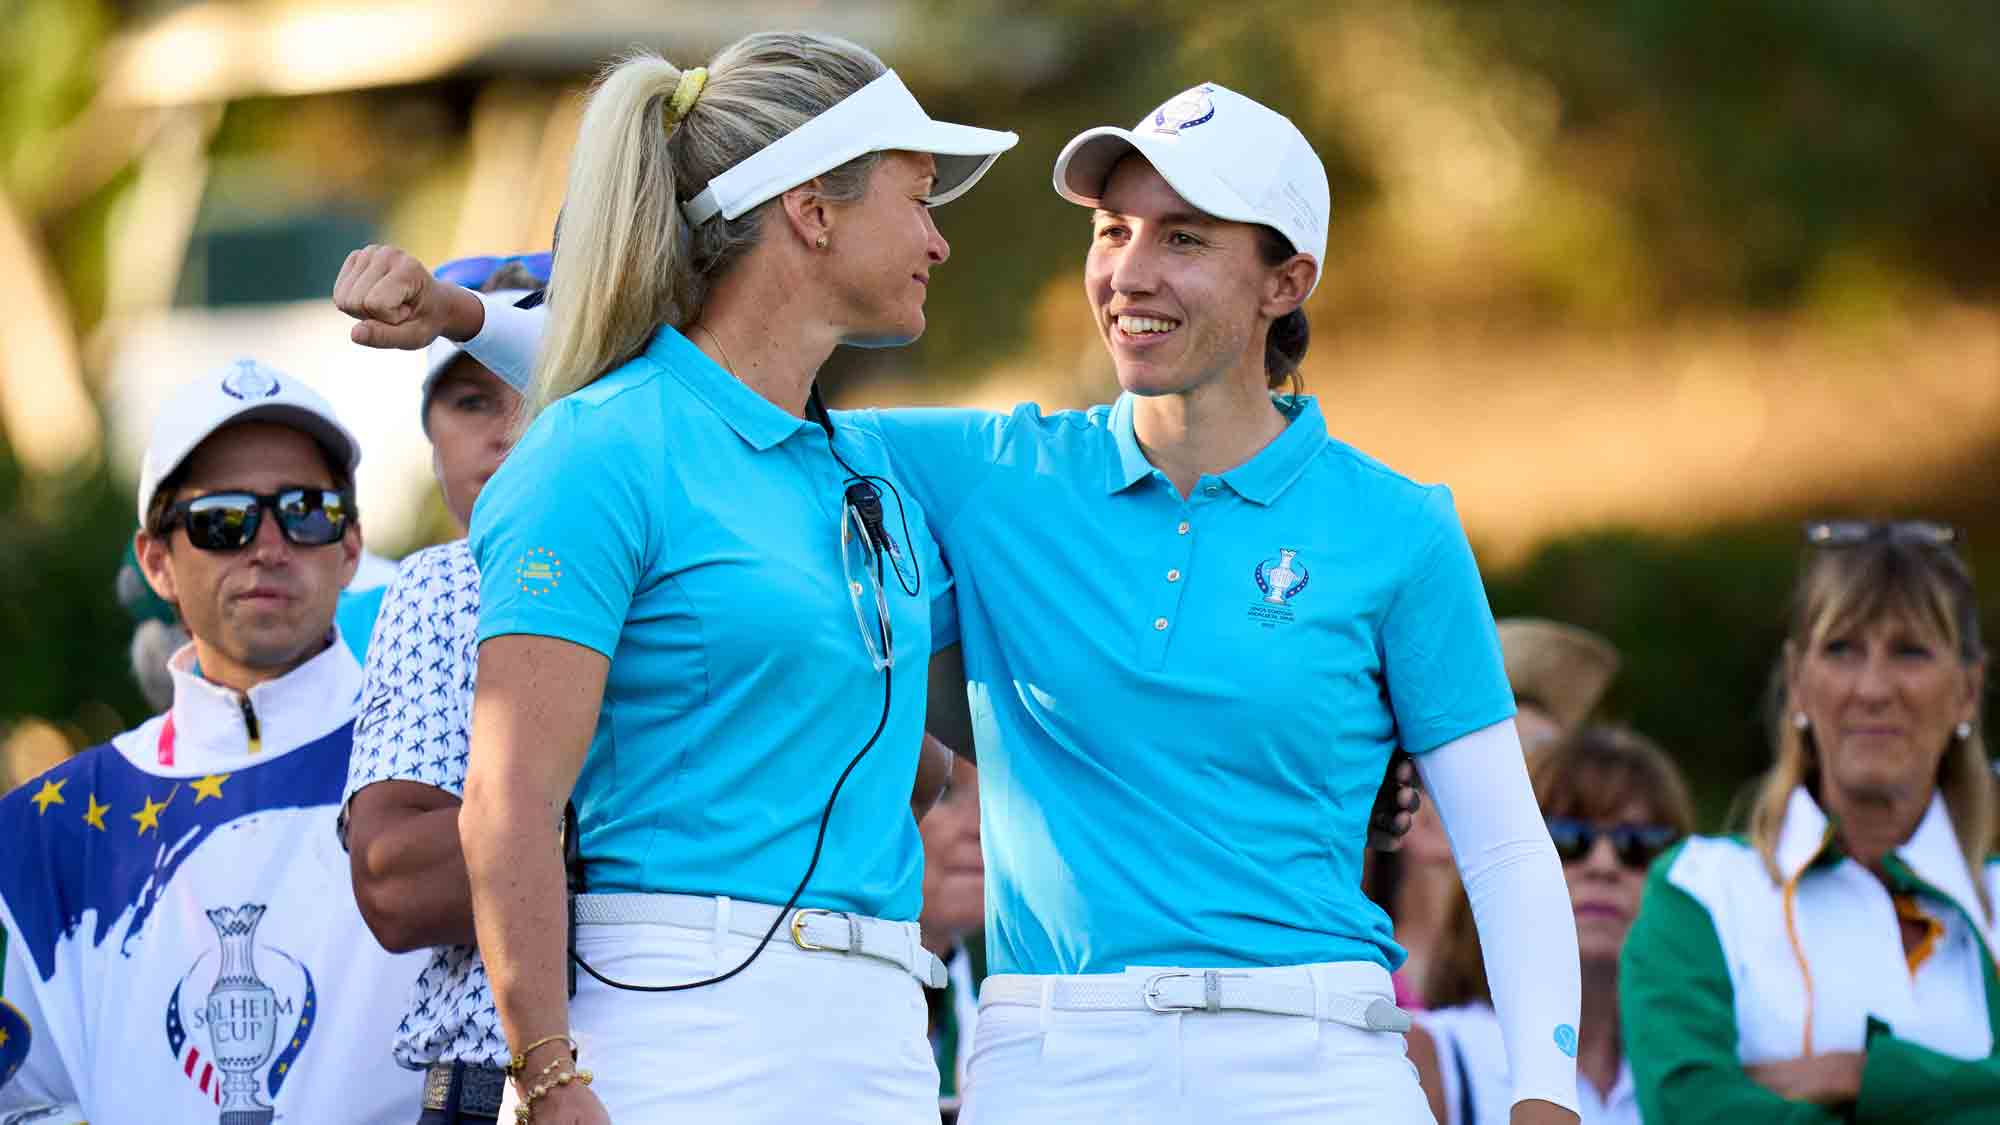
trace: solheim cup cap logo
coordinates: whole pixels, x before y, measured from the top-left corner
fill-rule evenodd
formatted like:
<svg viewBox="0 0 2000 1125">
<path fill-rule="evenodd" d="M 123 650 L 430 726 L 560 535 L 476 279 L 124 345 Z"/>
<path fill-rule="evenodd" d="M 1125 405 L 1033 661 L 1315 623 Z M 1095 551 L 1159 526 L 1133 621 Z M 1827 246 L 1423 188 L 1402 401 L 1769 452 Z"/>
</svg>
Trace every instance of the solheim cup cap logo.
<svg viewBox="0 0 2000 1125">
<path fill-rule="evenodd" d="M 1142 127 L 1157 133 L 1176 134 L 1183 130 L 1207 123 L 1215 117 L 1215 106 L 1210 93 L 1213 88 L 1205 84 L 1188 90 L 1163 104 Z"/>
<path fill-rule="evenodd" d="M 278 395 L 281 384 L 276 376 L 253 361 L 241 360 L 236 363 L 222 379 L 221 387 L 225 393 L 237 399 L 246 400 L 265 398 Z"/>
<path fill-rule="evenodd" d="M 1105 125 L 1082 132 L 1066 145 L 1056 161 L 1053 179 L 1057 194 L 1084 207 L 1098 207 L 1108 178 L 1121 160 L 1136 152 L 1191 206 L 1218 219 L 1270 227 L 1324 268 L 1331 189 L 1322 163 L 1303 133 L 1284 115 L 1212 81 L 1200 84 L 1171 97 L 1130 129 Z"/>
</svg>

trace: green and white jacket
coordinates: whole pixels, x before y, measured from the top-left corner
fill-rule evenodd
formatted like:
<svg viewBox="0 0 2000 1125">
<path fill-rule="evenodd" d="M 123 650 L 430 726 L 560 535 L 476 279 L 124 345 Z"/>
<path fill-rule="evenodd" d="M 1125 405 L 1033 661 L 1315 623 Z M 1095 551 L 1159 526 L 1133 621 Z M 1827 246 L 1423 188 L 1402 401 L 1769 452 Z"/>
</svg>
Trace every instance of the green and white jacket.
<svg viewBox="0 0 2000 1125">
<path fill-rule="evenodd" d="M 1912 838 L 1884 861 L 1890 886 L 1842 853 L 1826 815 L 1802 787 L 1790 799 L 1776 854 L 1784 882 L 1774 883 L 1755 848 L 1741 838 L 1693 837 L 1660 858 L 1649 877 L 1640 913 L 1623 948 L 1620 984 L 1625 1043 L 1648 1125 L 1750 1121 L 1757 1124 L 2000 1122 L 2000 983 L 1994 959 L 1994 917 L 1982 908 L 1973 879 L 1984 879 L 1989 899 L 2000 898 L 2000 862 L 1975 875 L 1967 868 L 1943 800 L 1935 796 Z M 1744 1067 L 1817 1053 L 1860 1050 L 1867 1053 L 1859 1102 L 1838 1111 L 1781 1098 L 1751 1081 Z M 1905 955 L 1892 893 L 1914 895 L 1923 912 L 1943 923 L 1938 938 L 1914 970 Z"/>
</svg>

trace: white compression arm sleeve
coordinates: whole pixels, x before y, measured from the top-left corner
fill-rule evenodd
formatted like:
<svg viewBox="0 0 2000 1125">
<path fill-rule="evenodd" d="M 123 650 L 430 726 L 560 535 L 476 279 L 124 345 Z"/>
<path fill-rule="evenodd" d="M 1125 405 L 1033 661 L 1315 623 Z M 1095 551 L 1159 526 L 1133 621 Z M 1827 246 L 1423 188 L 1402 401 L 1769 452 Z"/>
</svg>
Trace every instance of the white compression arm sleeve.
<svg viewBox="0 0 2000 1125">
<path fill-rule="evenodd" d="M 519 297 L 504 297 L 492 294 L 478 294 L 485 311 L 485 318 L 481 330 L 461 345 L 465 352 L 516 388 L 528 388 L 532 380 L 538 346 L 545 327 L 546 304 L 527 309 L 516 308 L 512 302 Z"/>
<path fill-rule="evenodd" d="M 1516 1102 L 1540 1098 L 1576 1112 L 1578 1105 L 1574 1052 L 1580 1008 L 1580 970 L 1573 911 L 1566 882 L 1530 784 L 1514 722 L 1510 719 L 1474 732 L 1414 758 L 1429 796 L 1444 824 L 1476 922 L 1495 1011 L 1502 1030 Z"/>
</svg>

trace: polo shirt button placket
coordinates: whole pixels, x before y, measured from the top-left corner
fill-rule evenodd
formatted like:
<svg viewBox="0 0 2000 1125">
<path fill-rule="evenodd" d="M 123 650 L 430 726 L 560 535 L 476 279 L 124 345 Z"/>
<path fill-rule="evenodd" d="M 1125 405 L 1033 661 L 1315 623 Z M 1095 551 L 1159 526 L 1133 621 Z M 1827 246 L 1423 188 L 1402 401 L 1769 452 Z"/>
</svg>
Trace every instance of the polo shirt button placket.
<svg viewBox="0 0 2000 1125">
<path fill-rule="evenodd" d="M 1192 523 L 1185 516 L 1176 523 L 1173 558 L 1165 574 L 1165 591 L 1167 596 L 1162 605 L 1163 610 L 1151 620 L 1151 643 L 1147 648 L 1150 666 L 1155 668 L 1164 667 L 1172 623 L 1178 615 L 1186 588 L 1180 581 L 1190 561 Z"/>
</svg>

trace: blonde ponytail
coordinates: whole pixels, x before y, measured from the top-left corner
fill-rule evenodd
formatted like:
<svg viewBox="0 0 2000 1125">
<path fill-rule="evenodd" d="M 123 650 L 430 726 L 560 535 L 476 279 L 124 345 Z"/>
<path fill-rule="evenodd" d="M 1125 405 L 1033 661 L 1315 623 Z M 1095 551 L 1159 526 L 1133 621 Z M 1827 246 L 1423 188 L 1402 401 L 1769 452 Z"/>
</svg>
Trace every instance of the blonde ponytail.
<svg viewBox="0 0 2000 1125">
<path fill-rule="evenodd" d="M 606 70 L 589 97 L 574 151 L 547 300 L 549 311 L 523 427 L 549 404 L 589 384 L 640 352 L 662 323 L 683 329 L 698 317 L 710 285 L 758 241 L 761 216 L 778 203 L 775 199 L 731 221 L 718 216 L 689 231 L 678 206 L 712 179 L 861 88 L 887 70 L 875 55 L 845 40 L 808 33 L 756 33 L 728 46 L 707 64 L 707 79 L 687 106 L 674 106 L 676 91 L 683 91 L 683 71 L 650 52 L 628 55 Z M 829 200 L 858 199 L 880 154 L 869 154 L 819 177 L 820 194 Z"/>
<path fill-rule="evenodd" d="M 572 160 L 556 256 L 548 289 L 549 313 L 526 416 L 531 418 L 552 402 L 588 384 L 641 350 L 659 324 L 672 319 L 685 270 L 674 169 L 665 122 L 665 106 L 680 84 L 682 71 L 657 56 L 643 53 L 622 60 L 605 74 L 589 98 Z"/>
</svg>

